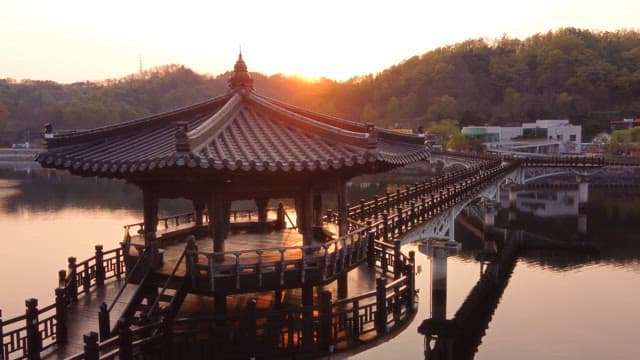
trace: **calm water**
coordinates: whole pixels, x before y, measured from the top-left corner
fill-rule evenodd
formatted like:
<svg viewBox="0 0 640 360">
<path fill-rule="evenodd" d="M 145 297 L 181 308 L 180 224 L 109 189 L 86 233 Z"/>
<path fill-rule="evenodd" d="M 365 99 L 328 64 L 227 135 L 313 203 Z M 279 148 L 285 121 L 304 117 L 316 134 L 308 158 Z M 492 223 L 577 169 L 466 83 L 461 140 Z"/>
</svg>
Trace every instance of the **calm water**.
<svg viewBox="0 0 640 360">
<path fill-rule="evenodd" d="M 601 250 L 598 256 L 568 251 L 529 251 L 521 255 L 497 307 L 489 316 L 490 320 L 474 359 L 640 359 L 640 351 L 636 335 L 640 322 L 640 238 L 640 193 L 591 190 L 589 204 L 583 216 L 578 215 L 577 193 L 571 190 L 551 191 L 521 191 L 518 201 L 519 210 L 509 212 L 506 196 L 496 218 L 496 226 L 520 229 L 564 241 L 587 241 L 597 245 Z M 76 178 L 48 171 L 0 168 L 0 228 L 2 232 L 0 251 L 0 276 L 3 285 L 0 294 L 0 304 L 4 319 L 23 313 L 25 299 L 36 296 L 42 305 L 52 302 L 58 270 L 66 267 L 66 257 L 71 256 L 83 259 L 92 255 L 94 244 L 103 244 L 107 250 L 117 246 L 123 235 L 122 225 L 141 220 L 141 194 L 135 187 L 115 181 Z M 430 294 L 431 260 L 414 244 L 404 246 L 404 251 L 416 250 L 420 272 L 416 280 L 420 293 L 420 307 L 415 319 L 400 335 L 370 350 L 348 357 L 354 359 L 424 358 L 424 337 L 417 332 L 417 327 L 432 315 Z M 480 277 L 480 265 L 474 258 L 484 245 L 467 227 L 458 224 L 456 230 L 457 240 L 463 243 L 460 253 L 448 258 L 446 308 L 447 320 L 452 318 Z M 357 180 L 349 187 L 351 202 L 393 189 L 388 181 L 413 183 L 417 178 L 382 175 Z M 167 214 L 190 210 L 188 202 L 161 203 L 161 211 Z M 470 210 L 465 223 L 478 226 Z"/>
</svg>

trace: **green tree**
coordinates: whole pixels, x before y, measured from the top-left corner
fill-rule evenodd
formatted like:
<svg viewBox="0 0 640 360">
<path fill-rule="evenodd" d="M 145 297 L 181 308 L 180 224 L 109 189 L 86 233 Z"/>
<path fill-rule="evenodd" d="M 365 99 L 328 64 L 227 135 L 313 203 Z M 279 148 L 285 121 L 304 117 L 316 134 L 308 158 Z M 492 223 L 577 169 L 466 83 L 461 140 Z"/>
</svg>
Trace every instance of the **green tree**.
<svg viewBox="0 0 640 360">
<path fill-rule="evenodd" d="M 379 115 L 377 111 L 369 104 L 366 104 L 363 110 L 360 118 L 362 122 L 367 123 L 369 123 L 378 124 L 379 120 Z"/>
<path fill-rule="evenodd" d="M 430 123 L 427 130 L 429 134 L 435 137 L 440 145 L 446 150 L 449 139 L 454 135 L 460 133 L 460 129 L 458 121 L 453 119 L 441 119 L 443 120 L 432 122 Z"/>
</svg>

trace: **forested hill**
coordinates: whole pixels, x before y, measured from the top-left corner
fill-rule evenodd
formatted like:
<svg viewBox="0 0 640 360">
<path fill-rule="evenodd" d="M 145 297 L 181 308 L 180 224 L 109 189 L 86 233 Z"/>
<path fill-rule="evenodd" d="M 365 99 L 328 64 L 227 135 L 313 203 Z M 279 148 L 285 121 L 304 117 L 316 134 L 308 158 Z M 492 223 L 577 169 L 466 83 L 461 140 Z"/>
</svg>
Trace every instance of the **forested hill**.
<svg viewBox="0 0 640 360">
<path fill-rule="evenodd" d="M 356 77 L 342 83 L 325 79 L 314 82 L 278 75 L 268 77 L 253 73 L 256 89 L 262 94 L 325 113 L 386 126 L 415 127 L 445 118 L 458 120 L 461 125 L 482 124 L 506 125 L 546 118 L 569 118 L 575 123 L 583 125 L 586 138 L 605 128 L 607 120 L 624 117 L 640 116 L 640 33 L 636 31 L 598 32 L 568 28 L 519 40 L 506 37 L 490 41 L 478 39 L 436 49 L 420 56 L 413 57 L 378 74 Z M 224 93 L 229 73 L 214 77 L 197 74 L 183 66 L 169 65 L 150 70 L 121 79 L 60 85 L 52 81 L 0 80 L 0 146 L 24 140 L 26 131 L 38 134 L 44 123 L 51 122 L 58 129 L 88 128 L 123 121 L 188 105 Z M 246 59 L 250 69 L 253 60 Z"/>
</svg>

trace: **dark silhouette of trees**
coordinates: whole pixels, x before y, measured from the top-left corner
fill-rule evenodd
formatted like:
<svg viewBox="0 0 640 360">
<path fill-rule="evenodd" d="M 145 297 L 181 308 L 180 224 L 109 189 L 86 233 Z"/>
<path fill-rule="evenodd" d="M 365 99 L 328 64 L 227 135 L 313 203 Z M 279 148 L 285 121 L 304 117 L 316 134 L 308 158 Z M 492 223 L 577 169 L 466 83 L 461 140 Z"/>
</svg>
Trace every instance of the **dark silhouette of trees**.
<svg viewBox="0 0 640 360">
<path fill-rule="evenodd" d="M 505 37 L 493 40 L 474 39 L 436 49 L 419 56 L 414 56 L 375 75 L 358 76 L 342 82 L 324 79 L 311 82 L 279 74 L 270 76 L 254 73 L 255 85 L 261 94 L 323 113 L 386 126 L 396 125 L 403 128 L 430 128 L 430 124 L 445 119 L 456 119 L 460 125 L 509 125 L 546 118 L 568 118 L 575 124 L 583 125 L 585 141 L 606 128 L 609 120 L 640 115 L 640 32 L 629 30 L 603 32 L 566 28 L 521 40 Z M 49 81 L 0 79 L 0 146 L 23 140 L 26 132 L 38 133 L 44 123 L 51 122 L 58 128 L 87 128 L 123 121 L 188 105 L 224 92 L 229 73 L 213 76 L 199 75 L 181 65 L 168 65 L 123 78 L 94 82 L 82 82 L 64 85 Z"/>
</svg>

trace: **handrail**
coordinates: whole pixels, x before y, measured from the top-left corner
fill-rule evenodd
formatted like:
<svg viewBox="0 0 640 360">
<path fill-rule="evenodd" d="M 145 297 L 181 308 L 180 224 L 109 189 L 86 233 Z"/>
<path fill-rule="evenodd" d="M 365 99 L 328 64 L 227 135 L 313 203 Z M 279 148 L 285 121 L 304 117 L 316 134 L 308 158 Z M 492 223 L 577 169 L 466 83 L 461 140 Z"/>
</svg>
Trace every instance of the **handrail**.
<svg viewBox="0 0 640 360">
<path fill-rule="evenodd" d="M 159 305 L 160 298 L 164 295 L 172 279 L 174 279 L 175 275 L 185 256 L 187 252 L 188 244 L 183 251 L 181 255 L 177 261 L 170 275 L 166 280 L 161 290 L 156 297 L 153 303 L 148 310 L 146 314 L 146 318 L 150 318 L 153 313 Z"/>
<path fill-rule="evenodd" d="M 149 252 L 145 250 L 139 257 L 138 259 L 132 268 L 130 272 L 129 270 L 124 284 L 122 287 L 120 287 L 117 293 L 107 311 L 110 313 L 113 308 L 126 287 L 126 286 L 130 281 L 136 272 L 136 270 L 141 263 L 143 263 L 143 259 L 147 258 Z"/>
<path fill-rule="evenodd" d="M 292 229 L 297 229 L 297 225 L 293 223 L 293 222 L 288 214 L 288 213 L 283 207 L 282 210 L 287 220 L 288 220 L 292 227 Z"/>
</svg>

